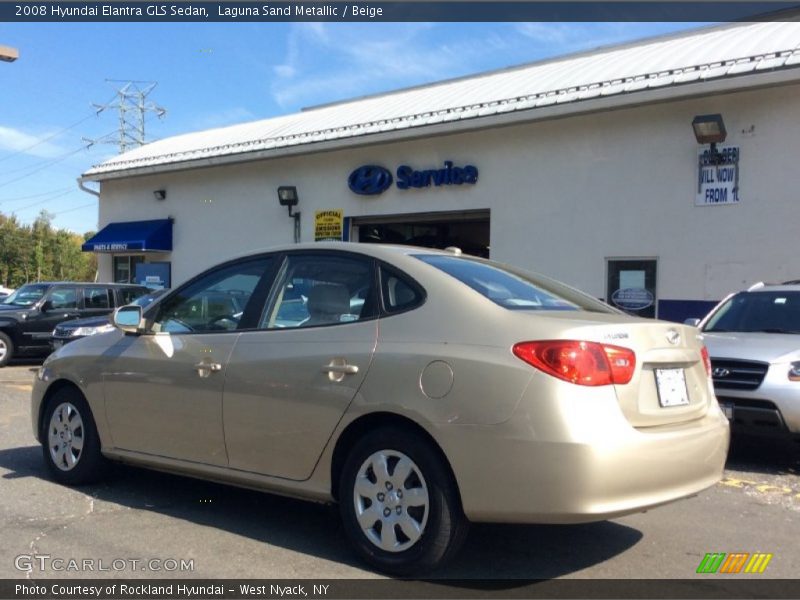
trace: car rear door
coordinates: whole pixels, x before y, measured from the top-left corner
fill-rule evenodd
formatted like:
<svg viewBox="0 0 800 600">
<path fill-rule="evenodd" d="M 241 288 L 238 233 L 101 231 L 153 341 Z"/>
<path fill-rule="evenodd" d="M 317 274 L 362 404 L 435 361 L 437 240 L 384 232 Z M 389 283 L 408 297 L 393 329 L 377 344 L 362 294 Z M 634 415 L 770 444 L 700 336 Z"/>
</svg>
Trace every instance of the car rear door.
<svg viewBox="0 0 800 600">
<path fill-rule="evenodd" d="M 377 302 L 374 264 L 370 258 L 343 252 L 299 252 L 288 254 L 284 260 L 257 330 L 244 332 L 238 339 L 227 367 L 223 406 L 226 445 L 231 468 L 297 480 L 308 478 L 333 431 L 363 382 L 373 356 L 377 338 Z"/>
</svg>

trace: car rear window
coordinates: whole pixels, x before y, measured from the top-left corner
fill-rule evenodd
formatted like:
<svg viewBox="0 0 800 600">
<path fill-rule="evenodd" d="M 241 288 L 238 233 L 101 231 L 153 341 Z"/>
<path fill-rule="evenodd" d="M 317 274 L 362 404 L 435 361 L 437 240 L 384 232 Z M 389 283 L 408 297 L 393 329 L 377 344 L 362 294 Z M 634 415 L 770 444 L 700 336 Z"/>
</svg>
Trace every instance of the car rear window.
<svg viewBox="0 0 800 600">
<path fill-rule="evenodd" d="M 500 264 L 480 259 L 441 255 L 416 255 L 415 257 L 453 277 L 502 307 L 512 310 L 542 310 L 557 311 L 584 310 L 598 312 L 616 312 L 602 302 L 570 287 L 545 277 L 525 273 Z"/>
</svg>

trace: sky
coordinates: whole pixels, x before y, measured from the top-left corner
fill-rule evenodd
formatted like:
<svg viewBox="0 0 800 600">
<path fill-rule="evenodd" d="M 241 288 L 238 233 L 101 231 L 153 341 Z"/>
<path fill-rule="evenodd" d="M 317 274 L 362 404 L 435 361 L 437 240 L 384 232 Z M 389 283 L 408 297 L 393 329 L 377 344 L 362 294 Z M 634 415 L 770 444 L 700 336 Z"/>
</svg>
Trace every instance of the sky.
<svg viewBox="0 0 800 600">
<path fill-rule="evenodd" d="M 305 107 L 462 76 L 699 26 L 693 23 L 302 23 L 0 23 L 0 44 L 19 49 L 19 59 L 13 63 L 0 62 L 0 213 L 17 216 L 21 223 L 31 223 L 43 209 L 52 214 L 54 226 L 80 233 L 97 230 L 98 199 L 79 189 L 76 180 L 84 171 L 118 153 L 118 145 L 101 141 L 115 138 L 120 117 L 113 105 L 98 113 L 96 105 L 115 104 L 117 91 L 128 81 L 158 82 L 146 99 L 167 112 L 161 117 L 148 112 L 145 131 L 146 141 L 296 112 Z"/>
</svg>

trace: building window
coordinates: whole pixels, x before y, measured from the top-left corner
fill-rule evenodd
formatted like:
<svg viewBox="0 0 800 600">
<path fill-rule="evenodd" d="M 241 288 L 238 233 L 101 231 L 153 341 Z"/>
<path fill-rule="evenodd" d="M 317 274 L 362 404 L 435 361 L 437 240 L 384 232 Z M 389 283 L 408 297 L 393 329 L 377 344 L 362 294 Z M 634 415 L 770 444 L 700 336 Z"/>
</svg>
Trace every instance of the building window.
<svg viewBox="0 0 800 600">
<path fill-rule="evenodd" d="M 140 255 L 135 255 L 131 256 L 113 256 L 113 281 L 116 283 L 135 283 L 135 277 L 136 265 L 141 264 L 145 262 L 145 257 Z"/>
</svg>

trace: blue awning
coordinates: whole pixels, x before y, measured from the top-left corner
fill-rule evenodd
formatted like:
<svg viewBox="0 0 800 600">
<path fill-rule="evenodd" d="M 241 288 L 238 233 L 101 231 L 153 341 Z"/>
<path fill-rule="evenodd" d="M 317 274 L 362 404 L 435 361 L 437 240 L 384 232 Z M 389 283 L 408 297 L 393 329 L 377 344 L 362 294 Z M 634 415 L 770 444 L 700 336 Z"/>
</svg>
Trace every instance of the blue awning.
<svg viewBox="0 0 800 600">
<path fill-rule="evenodd" d="M 86 252 L 102 252 L 106 253 L 123 252 L 172 251 L 172 219 L 163 219 L 161 220 L 137 221 L 110 223 L 82 245 L 82 250 Z"/>
</svg>

